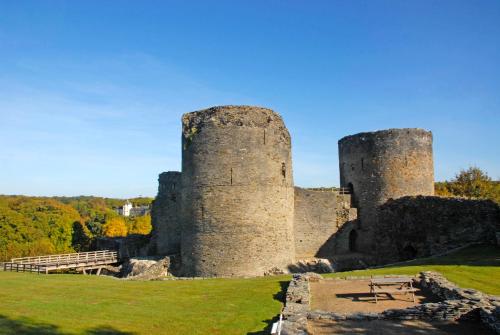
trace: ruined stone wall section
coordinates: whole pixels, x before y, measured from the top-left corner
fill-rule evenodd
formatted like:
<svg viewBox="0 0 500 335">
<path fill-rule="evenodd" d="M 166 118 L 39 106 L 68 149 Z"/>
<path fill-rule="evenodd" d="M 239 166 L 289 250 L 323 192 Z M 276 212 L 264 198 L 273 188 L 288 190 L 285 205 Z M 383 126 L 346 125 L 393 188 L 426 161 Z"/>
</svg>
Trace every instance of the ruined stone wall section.
<svg viewBox="0 0 500 335">
<path fill-rule="evenodd" d="M 358 134 L 342 138 L 339 142 L 340 186 L 353 188 L 353 207 L 358 207 L 358 247 L 360 252 L 373 252 L 373 227 L 377 219 L 377 207 L 392 198 L 415 195 L 434 195 L 434 187 L 433 158 L 432 145 L 432 133 L 421 129 L 391 129 L 381 131 Z"/>
<path fill-rule="evenodd" d="M 180 245 L 181 227 L 180 223 L 181 181 L 181 172 L 170 171 L 161 173 L 158 178 L 159 184 L 158 189 L 158 193 L 152 205 L 151 216 L 153 230 L 152 233 L 152 243 L 157 255 L 168 255 L 180 253 Z"/>
<path fill-rule="evenodd" d="M 377 261 L 379 264 L 395 262 L 419 257 L 425 257 L 441 253 L 474 243 L 485 243 L 496 244 L 496 232 L 500 230 L 500 207 L 495 203 L 489 200 L 472 200 L 456 198 L 445 198 L 433 196 L 419 196 L 415 197 L 404 197 L 389 201 L 380 207 L 379 220 L 376 226 L 374 243 L 376 248 Z"/>
<path fill-rule="evenodd" d="M 333 238 L 335 233 L 347 222 L 352 221 L 356 219 L 356 209 L 350 207 L 351 201 L 351 196 L 347 194 L 340 194 L 334 191 L 324 191 L 312 190 L 295 187 L 295 204 L 294 227 L 296 259 L 303 259 L 317 257 L 329 258 L 335 256 L 335 243 L 339 243 Z"/>
<path fill-rule="evenodd" d="M 280 116 L 269 109 L 246 106 L 222 106 L 183 115 L 182 158 L 182 197 L 183 201 L 181 251 L 183 274 L 189 276 L 249 276 L 262 275 L 274 267 L 285 268 L 294 261 L 293 215 L 294 197 L 290 136 Z"/>
</svg>

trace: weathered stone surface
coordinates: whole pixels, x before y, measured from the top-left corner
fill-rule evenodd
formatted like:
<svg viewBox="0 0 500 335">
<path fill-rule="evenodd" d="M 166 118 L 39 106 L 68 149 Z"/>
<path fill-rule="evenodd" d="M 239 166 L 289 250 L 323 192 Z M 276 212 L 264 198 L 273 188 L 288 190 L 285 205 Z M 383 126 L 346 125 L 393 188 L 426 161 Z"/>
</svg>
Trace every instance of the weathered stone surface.
<svg viewBox="0 0 500 335">
<path fill-rule="evenodd" d="M 339 192 L 334 190 L 314 190 L 295 187 L 294 214 L 294 223 L 295 245 L 296 258 L 323 257 L 330 257 L 339 251 L 335 249 L 348 249 L 338 247 L 334 235 L 345 223 L 356 219 L 356 209 L 351 207 L 351 196 L 348 194 L 339 194 Z M 346 252 L 349 250 L 338 250 L 341 252 Z M 342 246 L 347 245 L 347 243 L 343 243 Z"/>
<path fill-rule="evenodd" d="M 181 197 L 180 193 L 181 187 L 181 172 L 170 171 L 161 173 L 158 178 L 159 184 L 158 189 L 158 193 L 152 204 L 151 217 L 153 230 L 152 231 L 152 239 L 151 243 L 155 250 L 155 255 L 167 255 L 180 253 L 181 224 L 180 219 Z"/>
<path fill-rule="evenodd" d="M 404 260 L 419 257 L 424 257 L 445 252 L 445 251 L 473 243 L 496 243 L 496 231 L 500 230 L 500 207 L 494 202 L 487 200 L 471 200 L 455 198 L 448 198 L 425 196 L 405 197 L 394 200 L 390 200 L 380 207 L 379 220 L 375 227 L 375 246 L 379 264 Z"/>
<path fill-rule="evenodd" d="M 305 274 L 297 274 L 293 275 L 293 278 L 288 287 L 286 295 L 286 309 L 289 303 L 294 303 L 301 304 L 308 308 L 309 304 L 309 297 L 310 293 L 309 288 L 309 278 L 318 278 L 319 274 L 307 273 Z"/>
<path fill-rule="evenodd" d="M 290 136 L 280 116 L 269 109 L 246 106 L 222 106 L 183 115 L 182 221 L 181 248 L 183 273 L 190 276 L 250 276 L 261 275 L 276 267 L 284 269 L 294 261 L 293 214 L 293 202 L 294 198 Z"/>
<path fill-rule="evenodd" d="M 177 256 L 168 256 L 164 257 L 150 257 L 132 258 L 122 265 L 122 276 L 129 279 L 140 280 L 152 280 L 161 279 L 171 273 L 172 268 L 175 268 L 178 261 Z"/>
<path fill-rule="evenodd" d="M 405 204 L 404 196 L 433 195 L 432 133 L 420 129 L 392 129 L 343 137 L 339 143 L 341 186 L 352 189 L 353 195 L 293 187 L 291 148 L 290 136 L 281 117 L 270 109 L 247 106 L 221 106 L 186 114 L 182 117 L 182 172 L 161 173 L 159 180 L 159 190 L 152 209 L 153 230 L 151 243 L 147 246 L 128 239 L 120 245 L 120 255 L 125 258 L 140 255 L 181 253 L 183 275 L 204 277 L 251 276 L 279 274 L 288 270 L 326 272 L 362 268 L 384 262 L 396 261 L 413 256 L 427 256 L 472 242 L 491 242 L 498 238 L 499 227 L 498 210 L 484 211 L 484 206 L 455 205 L 453 201 L 431 197 L 417 198 L 417 205 Z M 327 258 L 329 262 L 311 261 L 295 263 L 295 258 Z"/>
<path fill-rule="evenodd" d="M 421 308 L 425 316 L 437 319 L 453 320 L 462 319 L 476 321 L 480 321 L 498 334 L 500 334 L 500 297 L 485 294 L 477 290 L 461 288 L 450 282 L 438 273 L 430 272 L 422 272 L 420 282 L 423 287 L 430 290 L 439 297 L 446 300 L 440 303 L 430 304 L 423 304 Z"/>
<path fill-rule="evenodd" d="M 313 259 L 298 260 L 295 264 L 289 266 L 290 272 L 295 273 L 309 272 L 324 273 L 331 273 L 335 271 L 335 270 L 332 264 L 328 259 L 315 258 Z"/>
<path fill-rule="evenodd" d="M 309 334 L 307 331 L 307 320 L 306 316 L 302 316 L 300 319 L 292 321 L 286 320 L 285 319 L 282 323 L 281 334 L 284 335 L 305 335 Z"/>
<path fill-rule="evenodd" d="M 143 257 L 139 258 L 131 258 L 126 262 L 122 265 L 123 276 L 126 277 L 136 276 L 146 271 L 150 267 L 158 262 L 161 259 L 158 257 Z"/>
<path fill-rule="evenodd" d="M 314 281 L 322 278 L 321 276 L 315 273 L 307 273 L 303 274 L 295 274 L 292 279 L 289 285 L 286 293 L 285 304 L 282 313 L 284 320 L 282 324 L 282 334 L 294 335 L 303 334 L 307 334 L 307 317 L 310 307 L 310 294 L 309 281 L 312 280 Z"/>
<path fill-rule="evenodd" d="M 338 143 L 339 147 L 340 183 L 342 187 L 352 188 L 353 194 L 353 207 L 358 208 L 358 227 L 353 228 L 356 232 L 356 242 L 351 245 L 351 249 L 368 253 L 373 252 L 373 228 L 377 221 L 378 207 L 384 203 L 390 198 L 397 198 L 410 195 L 434 195 L 434 181 L 432 147 L 432 133 L 421 129 L 390 129 L 381 131 L 362 133 L 342 138 Z"/>
<path fill-rule="evenodd" d="M 484 324 L 489 328 L 498 334 L 500 334 L 500 307 L 498 306 L 483 306 L 480 310 L 480 318 L 483 323 Z"/>
</svg>

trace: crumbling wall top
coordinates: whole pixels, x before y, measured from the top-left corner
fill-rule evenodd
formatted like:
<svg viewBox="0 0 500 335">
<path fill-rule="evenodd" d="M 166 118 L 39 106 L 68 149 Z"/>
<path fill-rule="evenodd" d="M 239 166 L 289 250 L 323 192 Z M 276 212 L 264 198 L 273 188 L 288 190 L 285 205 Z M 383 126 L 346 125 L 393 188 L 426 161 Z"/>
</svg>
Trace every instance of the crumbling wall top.
<svg viewBox="0 0 500 335">
<path fill-rule="evenodd" d="M 236 105 L 228 105 L 226 106 L 217 106 L 202 110 L 184 114 L 182 118 L 183 132 L 183 137 L 188 138 L 199 131 L 200 133 L 205 126 L 210 125 L 218 127 L 237 126 L 261 128 L 276 128 L 287 134 L 289 139 L 289 135 L 282 118 L 279 114 L 270 109 L 256 106 Z"/>
<path fill-rule="evenodd" d="M 169 171 L 167 172 L 163 172 L 159 174 L 158 180 L 161 184 L 179 180 L 181 176 L 181 172 L 177 171 Z"/>
<path fill-rule="evenodd" d="M 346 136 L 337 141 L 341 144 L 347 142 L 362 140 L 374 139 L 381 138 L 389 138 L 399 136 L 404 136 L 408 135 L 413 136 L 419 136 L 432 137 L 432 132 L 424 129 L 418 128 L 390 128 L 392 129 L 380 130 L 372 132 L 363 132 L 356 134 Z"/>
</svg>

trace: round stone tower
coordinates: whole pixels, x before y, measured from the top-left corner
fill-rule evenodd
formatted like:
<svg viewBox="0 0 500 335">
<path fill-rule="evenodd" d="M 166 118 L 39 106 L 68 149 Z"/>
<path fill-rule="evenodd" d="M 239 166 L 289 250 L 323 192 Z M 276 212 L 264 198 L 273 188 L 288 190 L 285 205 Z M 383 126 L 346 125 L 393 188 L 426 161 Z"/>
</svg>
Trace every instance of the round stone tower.
<svg viewBox="0 0 500 335">
<path fill-rule="evenodd" d="M 247 106 L 222 106 L 185 114 L 182 119 L 183 132 L 182 141 L 182 175 L 183 221 L 181 243 L 182 273 L 187 276 L 252 276 L 261 275 L 275 267 L 284 268 L 294 261 L 293 215 L 294 199 L 290 135 L 281 117 L 270 109 Z"/>
<path fill-rule="evenodd" d="M 351 251 L 368 252 L 372 251 L 374 237 L 372 230 L 377 221 L 378 206 L 384 203 L 390 198 L 398 198 L 403 196 L 422 195 L 434 195 L 433 155 L 432 150 L 432 133 L 421 129 L 390 129 L 381 131 L 362 133 L 345 137 L 338 142 L 339 148 L 340 180 L 341 186 L 351 189 L 353 206 L 358 208 L 358 223 L 355 231 L 351 232 L 349 244 Z"/>
<path fill-rule="evenodd" d="M 179 219 L 181 195 L 180 197 L 181 183 L 181 172 L 170 171 L 161 173 L 158 179 L 159 183 L 157 196 L 154 201 L 152 206 L 151 215 L 153 229 L 152 234 L 157 255 L 165 255 L 176 254 L 180 252 L 180 239 L 181 229 Z"/>
</svg>

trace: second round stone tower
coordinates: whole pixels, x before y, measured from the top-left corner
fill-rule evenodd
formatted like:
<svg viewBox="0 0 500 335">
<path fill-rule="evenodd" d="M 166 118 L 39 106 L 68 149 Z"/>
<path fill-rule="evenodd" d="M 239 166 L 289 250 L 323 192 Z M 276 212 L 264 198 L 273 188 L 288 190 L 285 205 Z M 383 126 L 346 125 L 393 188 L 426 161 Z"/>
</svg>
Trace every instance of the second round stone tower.
<svg viewBox="0 0 500 335">
<path fill-rule="evenodd" d="M 434 195 L 434 173 L 433 166 L 432 133 L 423 129 L 407 128 L 405 129 L 392 129 L 373 132 L 360 133 L 342 138 L 339 143 L 340 182 L 342 187 L 349 188 L 352 193 L 353 207 L 358 207 L 358 224 L 350 234 L 350 251 L 371 252 L 374 245 L 373 229 L 378 219 L 378 207 L 390 198 L 398 198 L 403 196 Z"/>
<path fill-rule="evenodd" d="M 221 106 L 185 114 L 182 119 L 183 132 L 182 141 L 182 223 L 181 246 L 182 271 L 184 276 L 257 276 L 276 268 L 284 269 L 294 261 L 293 215 L 294 211 L 294 197 L 290 135 L 281 117 L 270 109 L 247 106 Z"/>
</svg>

